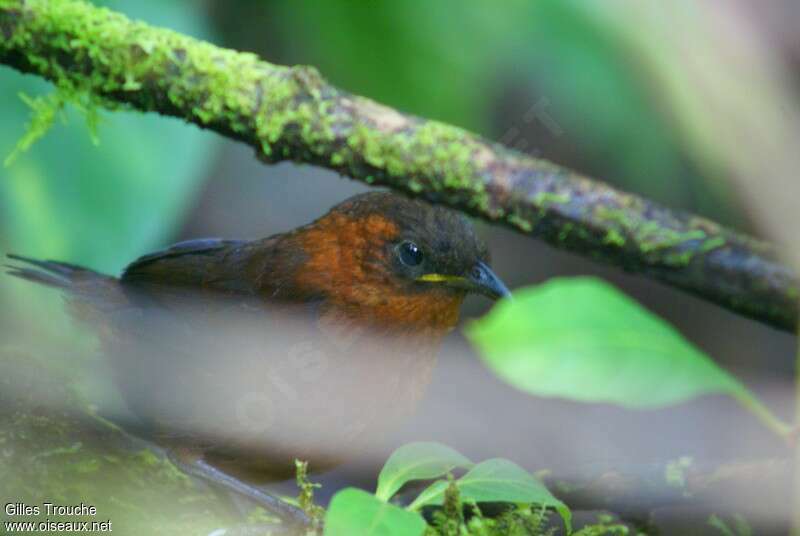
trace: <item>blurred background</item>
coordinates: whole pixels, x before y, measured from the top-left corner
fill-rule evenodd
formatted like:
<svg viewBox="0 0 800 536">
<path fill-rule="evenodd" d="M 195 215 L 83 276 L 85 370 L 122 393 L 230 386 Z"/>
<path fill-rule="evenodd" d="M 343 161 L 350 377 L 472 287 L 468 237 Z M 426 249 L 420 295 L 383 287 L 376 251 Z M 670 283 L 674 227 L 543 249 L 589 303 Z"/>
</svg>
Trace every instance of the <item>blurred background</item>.
<svg viewBox="0 0 800 536">
<path fill-rule="evenodd" d="M 335 85 L 410 113 L 451 123 L 675 208 L 696 213 L 781 244 L 788 261 L 794 261 L 795 244 L 800 96 L 800 4 L 791 0 L 652 3 L 571 0 L 495 3 L 417 0 L 379 3 L 243 0 L 119 0 L 100 3 L 135 17 L 236 49 L 252 51 L 277 64 L 313 64 Z M 48 135 L 0 171 L 0 251 L 68 261 L 116 274 L 133 258 L 177 240 L 209 236 L 255 238 L 285 231 L 321 215 L 333 204 L 367 187 L 324 170 L 288 163 L 267 167 L 257 162 L 249 148 L 173 119 L 128 112 L 102 112 L 95 145 L 80 113 L 68 108 Z M 410 440 L 439 440 L 476 459 L 504 456 L 530 469 L 645 463 L 688 457 L 722 460 L 783 456 L 786 448 L 728 398 L 708 396 L 675 408 L 645 412 L 529 397 L 501 383 L 479 363 L 457 332 L 448 342 L 420 414 L 374 458 L 349 465 L 328 476 L 328 494 L 341 481 L 374 486 L 375 471 L 393 447 Z M 794 338 L 653 282 L 554 249 L 501 228 L 477 224 L 491 246 L 494 269 L 512 289 L 562 275 L 595 274 L 612 282 L 668 321 L 759 394 L 780 415 L 790 420 Z M 53 356 L 55 366 L 73 372 L 89 396 L 116 405 L 114 388 L 102 372 L 89 377 L 77 364 L 103 371 L 87 334 L 75 332 L 54 293 L 0 276 L 0 345 L 36 349 Z M 30 112 L 18 95 L 40 96 L 53 90 L 45 82 L 0 67 L 0 156 L 11 153 L 24 130 Z M 463 321 L 484 314 L 489 304 L 477 298 L 468 300 Z M 664 515 L 674 524 L 689 514 L 668 512 Z"/>
</svg>

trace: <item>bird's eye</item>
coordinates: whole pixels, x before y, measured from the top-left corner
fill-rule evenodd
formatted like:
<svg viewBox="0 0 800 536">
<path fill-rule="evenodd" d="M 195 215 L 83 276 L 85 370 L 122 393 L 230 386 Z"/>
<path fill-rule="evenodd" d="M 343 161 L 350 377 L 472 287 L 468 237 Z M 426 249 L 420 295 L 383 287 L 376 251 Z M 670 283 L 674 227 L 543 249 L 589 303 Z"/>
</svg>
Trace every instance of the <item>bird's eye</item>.
<svg viewBox="0 0 800 536">
<path fill-rule="evenodd" d="M 399 256 L 402 263 L 408 266 L 417 266 L 423 261 L 423 254 L 420 248 L 415 243 L 407 241 L 399 245 Z"/>
</svg>

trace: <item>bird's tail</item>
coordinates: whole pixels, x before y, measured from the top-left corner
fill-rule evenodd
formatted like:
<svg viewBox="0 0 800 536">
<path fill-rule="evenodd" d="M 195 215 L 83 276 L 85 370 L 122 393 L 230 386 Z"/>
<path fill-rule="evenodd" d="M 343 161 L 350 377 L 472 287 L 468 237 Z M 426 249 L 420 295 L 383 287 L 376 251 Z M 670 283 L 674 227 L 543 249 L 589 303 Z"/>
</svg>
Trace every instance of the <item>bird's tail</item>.
<svg viewBox="0 0 800 536">
<path fill-rule="evenodd" d="M 58 261 L 34 259 L 14 254 L 7 254 L 7 258 L 22 264 L 14 264 L 6 265 L 7 271 L 10 275 L 36 283 L 62 290 L 67 294 L 73 314 L 81 318 L 88 320 L 95 316 L 91 313 L 106 312 L 117 308 L 126 300 L 120 288 L 118 279 L 81 266 Z"/>
<path fill-rule="evenodd" d="M 6 265 L 8 274 L 20 278 L 47 286 L 67 290 L 75 290 L 75 285 L 80 281 L 85 281 L 93 276 L 100 278 L 108 277 L 83 267 L 67 263 L 49 260 L 38 260 L 14 254 L 7 254 L 7 258 L 27 265 L 28 266 Z"/>
</svg>

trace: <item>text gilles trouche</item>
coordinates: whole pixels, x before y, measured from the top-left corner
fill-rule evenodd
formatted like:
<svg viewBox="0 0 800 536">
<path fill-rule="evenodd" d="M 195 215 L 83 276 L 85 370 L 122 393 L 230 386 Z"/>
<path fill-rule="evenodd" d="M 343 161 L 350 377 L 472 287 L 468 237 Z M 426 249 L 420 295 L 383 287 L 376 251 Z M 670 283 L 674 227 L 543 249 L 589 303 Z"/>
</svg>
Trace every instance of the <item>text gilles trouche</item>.
<svg viewBox="0 0 800 536">
<path fill-rule="evenodd" d="M 75 505 L 61 505 L 45 502 L 41 506 L 22 503 L 7 503 L 4 507 L 5 514 L 10 517 L 25 516 L 39 516 L 43 514 L 47 516 L 84 517 L 94 517 L 97 513 L 97 507 L 83 503 Z M 91 531 L 112 532 L 112 524 L 111 520 L 99 521 L 68 521 L 47 519 L 43 521 L 17 521 L 31 526 L 23 527 L 28 530 L 47 531 Z"/>
</svg>

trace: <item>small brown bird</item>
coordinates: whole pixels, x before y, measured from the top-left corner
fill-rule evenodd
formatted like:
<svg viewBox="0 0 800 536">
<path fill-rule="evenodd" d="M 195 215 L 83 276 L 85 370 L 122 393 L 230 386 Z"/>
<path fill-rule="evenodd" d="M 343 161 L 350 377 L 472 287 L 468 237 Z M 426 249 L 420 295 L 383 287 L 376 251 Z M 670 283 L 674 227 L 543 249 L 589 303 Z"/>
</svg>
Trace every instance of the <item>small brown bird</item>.
<svg viewBox="0 0 800 536">
<path fill-rule="evenodd" d="M 30 265 L 12 267 L 10 274 L 64 290 L 72 314 L 97 329 L 104 351 L 131 412 L 139 419 L 136 431 L 193 461 L 203 475 L 237 488 L 231 475 L 256 483 L 286 478 L 294 472 L 293 458 L 309 460 L 312 469 L 324 469 L 355 453 L 411 412 L 429 381 L 441 339 L 456 325 L 462 300 L 472 291 L 495 299 L 510 294 L 488 266 L 489 253 L 464 215 L 391 193 L 369 193 L 350 198 L 313 223 L 285 233 L 254 241 L 209 239 L 182 242 L 132 262 L 119 279 L 63 262 L 34 260 L 11 254 L 10 258 Z M 242 486 L 251 497 L 262 498 L 252 489 Z"/>
</svg>

